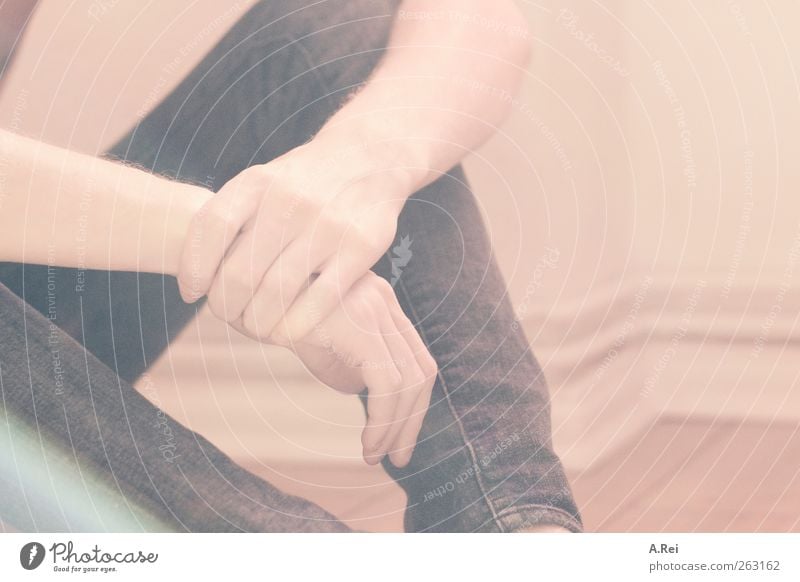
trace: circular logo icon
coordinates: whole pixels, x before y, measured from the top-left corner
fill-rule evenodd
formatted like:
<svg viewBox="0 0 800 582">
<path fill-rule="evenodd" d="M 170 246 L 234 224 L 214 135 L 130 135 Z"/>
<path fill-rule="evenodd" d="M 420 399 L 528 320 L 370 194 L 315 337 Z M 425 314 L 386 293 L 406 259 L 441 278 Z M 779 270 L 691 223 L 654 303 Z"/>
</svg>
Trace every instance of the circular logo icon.
<svg viewBox="0 0 800 582">
<path fill-rule="evenodd" d="M 23 546 L 20 552 L 20 562 L 23 568 L 27 570 L 32 570 L 41 565 L 45 557 L 45 549 L 43 545 L 37 542 L 30 542 Z"/>
</svg>

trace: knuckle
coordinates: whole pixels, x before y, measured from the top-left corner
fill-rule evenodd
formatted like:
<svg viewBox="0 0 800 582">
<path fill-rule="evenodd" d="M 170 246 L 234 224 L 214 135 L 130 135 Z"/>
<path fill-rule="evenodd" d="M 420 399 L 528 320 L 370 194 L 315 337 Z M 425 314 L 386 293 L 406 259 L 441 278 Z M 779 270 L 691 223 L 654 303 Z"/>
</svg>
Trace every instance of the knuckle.
<svg viewBox="0 0 800 582">
<path fill-rule="evenodd" d="M 354 227 L 352 236 L 355 247 L 362 253 L 366 253 L 370 256 L 382 254 L 388 247 L 390 243 L 384 244 L 384 237 L 376 234 L 374 229 L 359 227 Z"/>
<path fill-rule="evenodd" d="M 383 297 L 390 298 L 394 296 L 394 290 L 390 283 L 385 279 L 373 273 L 373 277 L 370 279 L 370 283 L 375 289 Z"/>
<path fill-rule="evenodd" d="M 259 295 L 262 295 L 266 298 L 273 300 L 279 297 L 282 286 L 280 278 L 273 270 L 269 270 L 262 280 L 259 289 Z"/>
<path fill-rule="evenodd" d="M 373 284 L 377 280 L 382 278 L 372 271 L 368 269 L 361 278 L 360 281 L 364 282 L 364 284 Z"/>
<path fill-rule="evenodd" d="M 333 277 L 323 277 L 318 279 L 314 282 L 314 286 L 319 293 L 319 296 L 324 297 L 334 297 L 338 299 L 342 299 L 344 290 L 337 279 Z M 302 283 L 302 281 L 298 281 L 298 283 Z"/>
<path fill-rule="evenodd" d="M 240 174 L 246 181 L 249 186 L 260 188 L 271 183 L 275 178 L 275 172 L 274 167 L 269 164 L 257 164 L 247 168 Z"/>
<path fill-rule="evenodd" d="M 356 297 L 354 297 L 348 306 L 348 311 L 349 315 L 357 320 L 357 324 L 362 328 L 366 327 L 367 322 L 374 320 L 374 314 L 373 305 L 366 293 L 358 293 Z"/>
<path fill-rule="evenodd" d="M 212 292 L 209 296 L 208 303 L 210 309 L 213 315 L 219 319 L 225 320 L 225 308 L 224 303 L 221 299 L 220 294 Z"/>
<path fill-rule="evenodd" d="M 251 319 L 244 321 L 241 327 L 246 336 L 256 341 L 263 342 L 261 335 L 259 333 L 258 327 L 255 321 Z"/>
<path fill-rule="evenodd" d="M 382 294 L 379 290 L 374 287 L 370 287 L 364 292 L 365 301 L 370 307 L 374 312 L 378 312 L 385 306 L 385 302 Z"/>
<path fill-rule="evenodd" d="M 272 344 L 288 348 L 291 348 L 296 342 L 287 326 L 285 321 L 280 321 L 273 329 L 269 330 L 263 329 L 263 334 L 268 342 Z"/>
<path fill-rule="evenodd" d="M 264 331 L 259 325 L 252 309 L 247 309 L 243 315 L 241 326 L 245 334 L 252 339 L 261 342 L 266 342 L 268 338 Z"/>
<path fill-rule="evenodd" d="M 226 234 L 233 228 L 233 212 L 229 205 L 211 207 L 203 218 L 204 224 L 204 229 Z"/>
<path fill-rule="evenodd" d="M 435 382 L 436 377 L 439 371 L 437 362 L 430 353 L 427 353 L 422 356 L 423 371 L 426 377 L 431 380 L 431 383 Z"/>
<path fill-rule="evenodd" d="M 397 219 L 382 216 L 373 220 L 357 225 L 356 230 L 358 238 L 365 247 L 375 249 L 381 254 L 389 248 L 394 240 L 397 229 Z"/>
<path fill-rule="evenodd" d="M 283 283 L 283 296 L 293 296 L 307 288 L 310 284 L 310 277 L 308 271 L 309 269 L 302 266 L 293 266 L 290 268 L 285 268 L 281 276 Z M 326 285 L 328 281 L 321 281 L 322 289 L 327 289 Z"/>
<path fill-rule="evenodd" d="M 426 367 L 426 371 L 430 373 L 434 374 L 438 373 L 438 364 L 436 360 L 430 352 L 426 350 L 423 357 L 423 361 Z"/>
<path fill-rule="evenodd" d="M 280 218 L 284 220 L 290 220 L 295 217 L 307 218 L 321 210 L 318 198 L 313 195 L 313 191 L 309 184 L 287 175 L 287 171 L 273 170 L 267 179 L 268 183 L 265 190 L 265 194 L 272 203 L 282 210 Z"/>
<path fill-rule="evenodd" d="M 408 382 L 403 386 L 402 391 L 405 395 L 405 397 L 414 399 L 423 390 L 425 383 L 424 375 L 420 372 L 413 372 L 405 372 Z"/>
<path fill-rule="evenodd" d="M 272 189 L 277 181 L 277 177 L 273 168 L 268 165 L 262 165 L 261 164 L 248 167 L 244 170 L 235 178 L 237 193 L 236 199 L 240 199 L 244 196 L 259 196 Z"/>
<path fill-rule="evenodd" d="M 426 375 L 420 367 L 413 362 L 413 370 L 411 373 L 412 382 L 415 388 L 418 390 L 424 386 L 427 379 Z"/>
<path fill-rule="evenodd" d="M 387 383 L 391 388 L 392 392 L 402 392 L 405 386 L 405 383 L 402 372 L 402 362 L 398 362 L 390 357 L 389 361 L 379 363 L 382 369 L 387 376 Z"/>
<path fill-rule="evenodd" d="M 218 317 L 223 321 L 227 323 L 231 323 L 239 318 L 235 313 L 231 306 L 226 305 L 222 307 L 221 313 Z"/>
<path fill-rule="evenodd" d="M 341 246 L 349 226 L 338 217 L 324 208 L 317 208 L 313 226 L 313 239 L 315 245 L 325 246 L 329 248 L 338 248 Z"/>
<path fill-rule="evenodd" d="M 384 399 L 382 398 L 374 392 L 369 396 L 368 415 L 373 424 L 382 425 L 388 424 L 392 419 Z"/>
<path fill-rule="evenodd" d="M 238 319 L 246 303 L 246 284 L 237 277 L 229 277 L 224 280 L 223 286 L 213 288 L 209 298 L 209 304 L 215 316 L 229 323 Z"/>
<path fill-rule="evenodd" d="M 309 211 L 309 202 L 307 198 L 293 188 L 276 184 L 272 184 L 267 193 L 269 198 L 281 211 L 279 218 L 286 222 L 298 216 L 306 216 Z"/>
<path fill-rule="evenodd" d="M 374 291 L 371 287 L 369 282 L 361 278 L 350 290 L 346 298 L 351 306 L 357 309 L 371 309 L 373 304 Z"/>
<path fill-rule="evenodd" d="M 294 345 L 292 341 L 283 336 L 277 336 L 271 335 L 265 341 L 270 344 L 288 349 L 292 349 L 293 345 Z"/>
<path fill-rule="evenodd" d="M 230 300 L 229 300 L 222 306 L 222 314 L 219 318 L 228 323 L 231 323 L 235 321 L 240 317 L 241 313 L 241 309 L 239 305 Z"/>
<path fill-rule="evenodd" d="M 255 324 L 254 310 L 253 310 L 252 306 L 248 306 L 244 311 L 242 315 L 241 322 L 241 328 L 248 334 L 246 335 L 252 336 Z"/>
<path fill-rule="evenodd" d="M 252 273 L 245 269 L 232 269 L 226 276 L 224 288 L 229 297 L 246 293 L 253 296 L 256 286 L 256 282 Z"/>
</svg>

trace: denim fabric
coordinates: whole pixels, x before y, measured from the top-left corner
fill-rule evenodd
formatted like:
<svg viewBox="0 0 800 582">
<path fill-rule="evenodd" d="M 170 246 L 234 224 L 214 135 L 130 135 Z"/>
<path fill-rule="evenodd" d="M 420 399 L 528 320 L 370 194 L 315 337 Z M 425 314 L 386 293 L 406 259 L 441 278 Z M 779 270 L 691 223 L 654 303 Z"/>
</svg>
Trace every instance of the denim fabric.
<svg viewBox="0 0 800 582">
<path fill-rule="evenodd" d="M 3 328 L 3 346 L 0 367 L 3 413 L 23 420 L 38 433 L 43 448 L 57 444 L 74 454 L 79 473 L 88 491 L 95 489 L 88 475 L 105 475 L 103 486 L 120 494 L 118 512 L 135 515 L 145 511 L 160 518 L 166 531 L 347 531 L 335 518 L 307 501 L 290 497 L 241 468 L 200 435 L 189 431 L 159 410 L 67 334 L 0 285 L 0 318 Z M 77 524 L 64 513 L 48 511 L 29 500 L 28 490 L 43 487 L 65 507 L 75 500 L 49 472 L 44 483 L 30 483 L 5 474 L 2 479 L 5 496 L 0 502 L 1 515 L 15 517 L 11 527 L 26 531 L 60 531 L 77 529 Z M 24 451 L 22 438 L 12 434 L 12 447 Z M 154 526 L 139 518 L 136 525 L 151 532 Z M 107 515 L 105 529 L 109 529 L 116 516 Z"/>
<path fill-rule="evenodd" d="M 557 524 L 578 532 L 582 525 L 562 467 L 551 446 L 548 395 L 545 379 L 514 316 L 474 198 L 459 167 L 409 199 L 398 223 L 398 239 L 374 271 L 392 281 L 404 309 L 418 328 L 441 368 L 418 447 L 409 466 L 401 471 L 386 463 L 386 468 L 408 494 L 407 531 L 512 531 L 540 523 Z M 2 363 L 5 407 L 62 439 L 69 431 L 75 450 L 107 471 L 122 493 L 189 530 L 336 531 L 347 529 L 311 503 L 285 495 L 241 469 L 201 437 L 168 420 L 183 449 L 180 462 L 166 464 L 151 429 L 157 411 L 129 385 L 141 375 L 198 309 L 181 303 L 174 279 L 146 274 L 96 272 L 5 264 L 0 270 L 0 281 L 29 304 L 26 308 L 8 292 L 0 293 L 4 315 Z M 398 2 L 386 0 L 292 2 L 260 2 L 249 11 L 175 91 L 111 150 L 110 156 L 179 179 L 218 188 L 245 167 L 266 162 L 308 140 L 340 105 L 364 82 L 382 55 Z M 61 356 L 72 367 L 63 396 L 53 399 L 52 363 L 46 345 L 50 322 L 33 310 L 46 315 L 54 300 L 58 310 L 54 322 L 72 338 Z"/>
</svg>

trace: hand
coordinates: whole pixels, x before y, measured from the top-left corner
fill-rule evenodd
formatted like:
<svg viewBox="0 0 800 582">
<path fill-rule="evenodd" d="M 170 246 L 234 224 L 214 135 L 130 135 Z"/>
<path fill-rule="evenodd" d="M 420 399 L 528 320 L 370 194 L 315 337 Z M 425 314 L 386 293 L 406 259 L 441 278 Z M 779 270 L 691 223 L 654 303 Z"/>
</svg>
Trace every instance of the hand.
<svg viewBox="0 0 800 582">
<path fill-rule="evenodd" d="M 437 366 L 412 324 L 404 314 L 389 283 L 369 271 L 350 290 L 334 313 L 316 327 L 302 342 L 288 345 L 320 380 L 343 393 L 356 393 L 368 387 L 367 423 L 362 435 L 364 458 L 369 464 L 377 464 L 387 453 L 395 466 L 402 467 L 408 464 L 430 401 L 431 393 L 437 374 Z"/>
<path fill-rule="evenodd" d="M 398 215 L 408 194 L 401 175 L 396 171 L 370 172 L 362 150 L 323 145 L 315 140 L 265 165 L 250 167 L 231 180 L 194 216 L 183 252 L 178 279 L 183 299 L 191 302 L 206 294 L 213 313 L 228 322 L 240 321 L 243 332 L 259 341 L 297 342 L 334 311 L 352 285 L 378 261 L 394 239 Z M 315 282 L 306 289 L 307 283 L 312 277 Z"/>
</svg>

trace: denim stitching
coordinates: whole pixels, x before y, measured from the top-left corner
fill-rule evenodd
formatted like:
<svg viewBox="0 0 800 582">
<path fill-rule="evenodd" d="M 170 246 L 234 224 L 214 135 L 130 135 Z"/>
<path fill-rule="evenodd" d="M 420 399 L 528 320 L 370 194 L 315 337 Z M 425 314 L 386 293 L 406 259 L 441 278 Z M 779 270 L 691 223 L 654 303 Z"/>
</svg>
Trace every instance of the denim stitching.
<svg viewBox="0 0 800 582">
<path fill-rule="evenodd" d="M 481 495 L 487 506 L 496 525 L 501 532 L 505 533 L 506 529 L 500 520 L 497 511 L 488 495 L 486 488 L 480 475 L 477 459 L 473 446 L 467 436 L 462 423 L 457 414 L 451 399 L 447 383 L 439 370 L 437 376 L 441 383 L 448 406 L 456 421 L 463 441 L 468 451 L 472 467 L 476 472 L 476 476 Z M 306 72 L 311 71 L 324 89 L 326 96 L 331 96 L 330 85 L 313 62 L 310 55 L 300 41 L 305 37 L 299 39 L 289 40 L 299 48 L 306 65 L 310 67 Z M 415 321 L 421 321 L 414 307 L 410 296 L 402 280 L 398 280 L 398 285 L 404 296 Z M 426 340 L 424 330 L 420 328 L 420 335 Z"/>
<path fill-rule="evenodd" d="M 474 449 L 465 431 L 462 423 L 456 412 L 450 396 L 448 385 L 440 370 L 437 370 L 437 376 L 442 386 L 443 391 L 449 407 L 458 426 L 463 441 L 468 451 L 472 466 L 475 471 L 476 479 L 483 499 L 486 503 L 489 509 L 493 519 L 501 533 L 507 530 L 500 520 L 497 512 L 487 492 L 481 476 L 480 471 Z M 398 285 L 404 296 L 415 321 L 419 322 L 421 320 L 414 307 L 410 295 L 407 290 L 402 279 L 399 279 Z M 427 346 L 427 338 L 424 330 L 420 325 L 419 332 Z"/>
<path fill-rule="evenodd" d="M 565 517 L 567 522 L 579 531 L 583 529 L 579 521 L 570 513 L 562 509 L 555 506 L 532 503 L 528 503 L 526 504 L 509 507 L 503 510 L 498 514 L 498 518 L 501 519 L 514 515 L 516 513 L 521 513 L 525 510 L 532 509 L 540 510 L 548 512 L 554 512 Z"/>
</svg>

